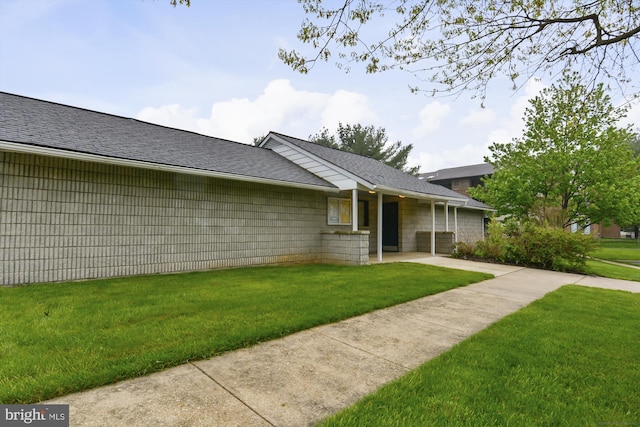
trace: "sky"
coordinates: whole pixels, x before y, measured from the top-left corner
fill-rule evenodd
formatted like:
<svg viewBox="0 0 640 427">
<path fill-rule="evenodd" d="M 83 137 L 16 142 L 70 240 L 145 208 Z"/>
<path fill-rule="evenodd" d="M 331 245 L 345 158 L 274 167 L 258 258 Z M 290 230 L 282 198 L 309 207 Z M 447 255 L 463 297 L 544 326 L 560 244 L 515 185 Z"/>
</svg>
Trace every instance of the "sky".
<svg viewBox="0 0 640 427">
<path fill-rule="evenodd" d="M 522 134 L 524 112 L 529 100 L 552 81 L 530 80 L 515 92 L 508 80 L 499 78 L 492 82 L 484 107 L 470 94 L 435 98 L 424 93 L 412 94 L 408 87 L 417 85 L 429 89 L 412 75 L 401 70 L 369 75 L 357 65 L 347 74 L 332 63 L 318 63 L 307 75 L 300 74 L 281 62 L 277 56 L 279 48 L 303 50 L 309 49 L 295 38 L 306 14 L 295 0 L 192 0 L 191 7 L 171 7 L 168 0 L 0 0 L 0 91 L 47 100 L 192 131 L 243 143 L 252 143 L 253 139 L 274 131 L 305 139 L 326 127 L 333 132 L 339 123 L 370 125 L 385 128 L 390 143 L 414 144 L 408 163 L 423 172 L 484 162 L 492 142 L 506 143 Z M 640 106 L 636 103 L 623 124 L 640 125 Z"/>
</svg>

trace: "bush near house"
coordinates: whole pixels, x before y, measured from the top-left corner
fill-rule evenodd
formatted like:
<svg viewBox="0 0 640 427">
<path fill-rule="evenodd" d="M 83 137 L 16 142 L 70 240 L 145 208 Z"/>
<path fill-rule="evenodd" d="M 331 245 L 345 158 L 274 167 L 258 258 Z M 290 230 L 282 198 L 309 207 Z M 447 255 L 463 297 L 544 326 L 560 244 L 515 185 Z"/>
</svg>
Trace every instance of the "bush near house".
<svg viewBox="0 0 640 427">
<path fill-rule="evenodd" d="M 587 255 L 595 249 L 595 241 L 591 236 L 578 233 L 571 233 L 559 228 L 543 227 L 528 222 L 522 223 L 511 221 L 502 222 L 492 221 L 489 226 L 487 237 L 475 245 L 458 244 L 455 252 L 457 257 L 481 259 L 496 262 L 520 265 L 551 270 L 569 272 L 586 272 Z"/>
</svg>

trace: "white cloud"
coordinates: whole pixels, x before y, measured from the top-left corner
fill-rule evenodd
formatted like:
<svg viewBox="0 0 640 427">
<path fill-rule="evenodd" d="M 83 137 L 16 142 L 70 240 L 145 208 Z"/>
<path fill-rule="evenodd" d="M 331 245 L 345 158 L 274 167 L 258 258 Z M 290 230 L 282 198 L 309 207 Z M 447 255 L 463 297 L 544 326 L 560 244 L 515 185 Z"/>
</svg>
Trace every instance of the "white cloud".
<svg viewBox="0 0 640 427">
<path fill-rule="evenodd" d="M 338 123 L 349 124 L 368 124 L 376 119 L 376 115 L 368 105 L 369 101 L 367 97 L 361 94 L 350 92 L 343 90 L 338 90 L 331 96 L 322 113 L 322 126 L 336 130 Z"/>
<path fill-rule="evenodd" d="M 532 79 L 527 82 L 524 95 L 517 98 L 515 102 L 510 109 L 509 115 L 505 118 L 499 121 L 500 126 L 494 129 L 489 133 L 487 143 L 489 145 L 495 142 L 500 143 L 509 143 L 514 138 L 522 136 L 524 124 L 523 120 L 525 110 L 529 105 L 529 101 L 539 94 L 547 86 L 537 79 Z"/>
<path fill-rule="evenodd" d="M 157 108 L 147 107 L 140 111 L 136 116 L 137 119 L 144 121 L 185 130 L 198 131 L 198 125 L 196 116 L 197 110 L 195 109 L 182 109 L 180 104 L 171 104 Z"/>
<path fill-rule="evenodd" d="M 472 110 L 465 116 L 460 119 L 460 125 L 478 126 L 492 123 L 495 119 L 496 115 L 495 111 L 489 108 L 485 108 L 480 110 Z"/>
<path fill-rule="evenodd" d="M 138 113 L 137 118 L 147 121 L 188 130 L 208 135 L 251 144 L 253 138 L 263 135 L 272 130 L 304 138 L 319 131 L 323 125 L 333 130 L 340 121 L 344 123 L 360 123 L 374 120 L 376 117 L 369 105 L 369 101 L 365 95 L 343 90 L 339 90 L 331 94 L 296 90 L 287 79 L 278 79 L 270 82 L 261 95 L 254 99 L 236 98 L 226 101 L 214 102 L 209 117 L 197 117 L 197 109 L 186 109 L 177 104 L 168 105 L 157 108 L 147 107 Z"/>
<path fill-rule="evenodd" d="M 485 156 L 489 155 L 488 145 L 481 145 L 467 144 L 463 146 L 435 152 L 428 152 L 424 151 L 417 153 L 417 157 L 410 156 L 407 163 L 411 166 L 419 165 L 422 173 L 434 171 L 445 168 L 468 165 L 477 164 L 483 162 Z"/>
<path fill-rule="evenodd" d="M 440 126 L 441 122 L 451 111 L 451 107 L 447 104 L 443 104 L 437 101 L 433 101 L 420 110 L 419 115 L 420 123 L 412 132 L 412 137 L 418 139 L 423 138 L 429 134 L 435 132 Z"/>
<path fill-rule="evenodd" d="M 524 110 L 529 106 L 529 100 L 538 95 L 545 86 L 537 80 L 530 80 L 526 86 L 522 96 L 511 99 L 511 104 L 501 116 L 495 109 L 471 110 L 467 115 L 450 124 L 451 128 L 436 130 L 441 120 L 449 113 L 448 106 L 437 103 L 430 104 L 420 112 L 422 116 L 430 115 L 431 120 L 423 121 L 422 131 L 431 130 L 430 141 L 416 142 L 408 163 L 412 166 L 419 165 L 422 172 L 427 172 L 445 168 L 476 164 L 484 161 L 484 157 L 490 155 L 489 147 L 493 142 L 506 143 L 511 142 L 512 138 L 522 136 Z"/>
</svg>

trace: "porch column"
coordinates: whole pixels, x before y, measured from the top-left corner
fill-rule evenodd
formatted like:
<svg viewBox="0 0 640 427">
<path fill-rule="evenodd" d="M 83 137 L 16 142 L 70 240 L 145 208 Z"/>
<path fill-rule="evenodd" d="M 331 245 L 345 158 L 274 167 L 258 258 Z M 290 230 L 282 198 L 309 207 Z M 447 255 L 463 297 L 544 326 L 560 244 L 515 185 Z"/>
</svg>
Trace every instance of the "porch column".
<svg viewBox="0 0 640 427">
<path fill-rule="evenodd" d="M 358 231 L 358 190 L 353 188 L 352 193 L 352 231 Z"/>
<path fill-rule="evenodd" d="M 436 245 L 435 232 L 436 223 L 435 214 L 435 200 L 431 200 L 431 215 L 432 219 L 431 234 L 431 255 L 435 257 L 435 243 Z"/>
<path fill-rule="evenodd" d="M 458 210 L 457 206 L 454 206 L 454 238 L 455 242 L 454 243 L 458 241 L 458 227 L 457 208 Z"/>
<path fill-rule="evenodd" d="M 449 226 L 448 211 L 449 207 L 448 202 L 446 202 L 444 203 L 445 221 L 445 231 L 448 232 L 449 230 Z"/>
<path fill-rule="evenodd" d="M 382 235 L 383 229 L 382 231 L 383 207 L 383 196 L 381 192 L 378 192 L 378 212 L 377 219 L 378 217 L 377 230 L 377 258 L 380 263 L 382 260 Z"/>
</svg>

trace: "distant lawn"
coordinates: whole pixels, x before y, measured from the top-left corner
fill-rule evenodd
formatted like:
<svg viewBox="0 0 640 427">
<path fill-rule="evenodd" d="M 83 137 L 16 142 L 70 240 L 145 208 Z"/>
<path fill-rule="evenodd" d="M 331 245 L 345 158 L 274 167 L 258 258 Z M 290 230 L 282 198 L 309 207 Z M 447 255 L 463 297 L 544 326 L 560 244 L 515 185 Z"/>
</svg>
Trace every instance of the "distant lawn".
<svg viewBox="0 0 640 427">
<path fill-rule="evenodd" d="M 594 260 L 587 260 L 587 272 L 598 276 L 625 280 L 640 281 L 640 269 L 629 267 L 614 265 Z"/>
<path fill-rule="evenodd" d="M 640 295 L 623 292 L 573 286 L 566 286 L 548 295 L 464 341 L 447 352 L 326 421 L 323 426 L 552 426 L 640 425 L 640 350 Z"/>
<path fill-rule="evenodd" d="M 593 257 L 611 261 L 625 262 L 632 261 L 640 261 L 640 243 L 639 245 L 635 239 L 602 239 L 599 243 L 597 248 L 592 255 Z M 635 265 L 640 265 L 640 264 L 632 264 Z"/>
<path fill-rule="evenodd" d="M 250 268 L 169 275 L 161 275 L 7 288 L 0 288 L 0 403 L 31 403 L 149 373 L 192 360 L 201 359 L 320 325 L 336 321 L 493 277 L 489 275 L 409 263 L 396 263 L 356 267 L 317 265 L 306 266 Z"/>
<path fill-rule="evenodd" d="M 587 269 L 589 273 L 604 277 L 627 280 L 640 281 L 640 269 L 629 268 L 621 266 L 617 266 L 597 261 L 598 259 L 624 263 L 634 266 L 640 266 L 640 264 L 629 261 L 640 261 L 640 246 L 636 240 L 628 239 L 601 239 L 596 250 L 591 254 L 592 260 L 587 261 Z"/>
</svg>

